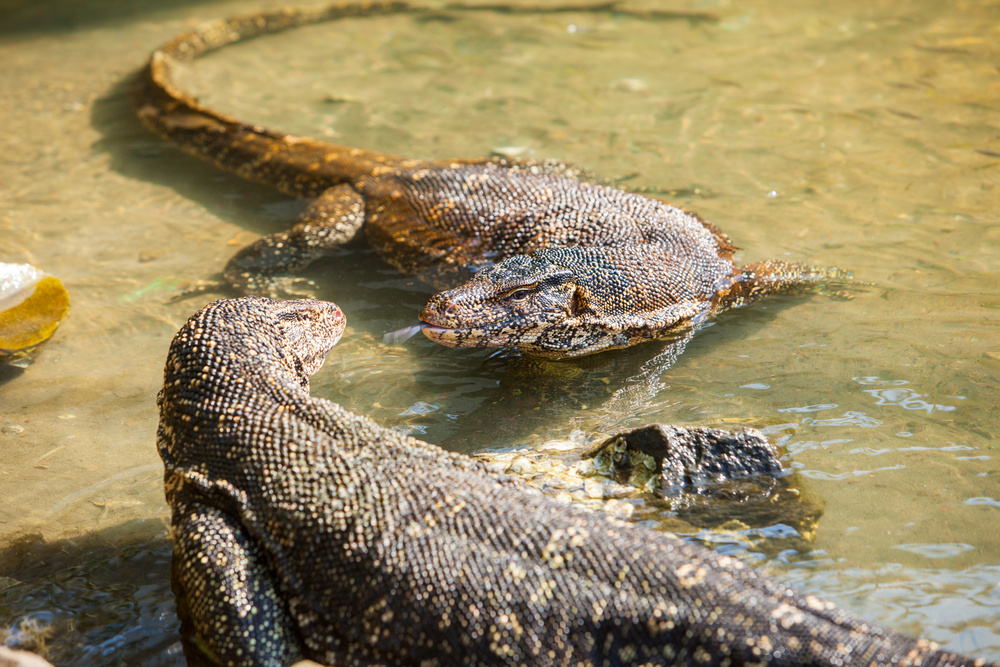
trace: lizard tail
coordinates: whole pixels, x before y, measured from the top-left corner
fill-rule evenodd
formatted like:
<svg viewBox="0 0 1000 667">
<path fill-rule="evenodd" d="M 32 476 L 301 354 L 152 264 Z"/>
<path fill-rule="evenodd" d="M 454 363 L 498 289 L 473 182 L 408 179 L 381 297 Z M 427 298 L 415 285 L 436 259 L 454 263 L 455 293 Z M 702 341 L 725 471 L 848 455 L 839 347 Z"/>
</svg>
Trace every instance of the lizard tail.
<svg viewBox="0 0 1000 667">
<path fill-rule="evenodd" d="M 203 106 L 197 99 L 181 90 L 174 83 L 174 66 L 236 42 L 306 24 L 347 17 L 414 11 L 406 2 L 373 2 L 358 4 L 341 4 L 322 9 L 288 9 L 255 15 L 208 22 L 189 32 L 181 35 L 156 50 L 138 75 L 133 90 L 133 100 L 138 116 L 147 127 L 164 138 L 174 142 L 183 150 L 251 180 L 270 183 L 272 179 L 256 178 L 254 173 L 242 173 L 240 167 L 262 154 L 267 155 L 267 149 L 278 143 L 285 153 L 301 152 L 303 160 L 313 159 L 315 155 L 328 156 L 339 148 L 346 164 L 368 162 L 374 165 L 394 165 L 404 160 L 395 156 L 343 146 L 324 144 L 321 153 L 314 147 L 315 141 L 265 129 L 236 119 Z M 297 197 L 303 195 L 297 188 L 287 193 Z M 351 175 L 344 173 L 342 181 L 347 182 Z"/>
<path fill-rule="evenodd" d="M 806 264 L 769 260 L 747 264 L 739 269 L 726 279 L 730 283 L 718 291 L 713 301 L 714 310 L 722 310 L 743 306 L 770 295 L 796 293 L 829 285 L 843 285 L 851 282 L 853 275 L 849 272 L 834 267 L 830 268 L 811 266 Z"/>
<path fill-rule="evenodd" d="M 408 161 L 398 156 L 328 143 L 274 131 L 238 120 L 204 106 L 174 83 L 174 66 L 233 43 L 303 25 L 351 17 L 434 11 L 405 0 L 378 0 L 355 3 L 339 2 L 326 8 L 288 9 L 208 22 L 168 42 L 155 51 L 136 79 L 132 98 L 138 116 L 147 127 L 182 150 L 248 180 L 272 186 L 293 197 L 315 197 L 332 185 L 355 182 L 357 178 L 384 167 L 396 167 Z M 492 4 L 474 5 L 447 2 L 442 9 L 478 11 L 508 11 L 548 13 L 592 10 L 620 12 L 651 19 L 682 19 L 693 22 L 718 20 L 714 14 L 699 12 L 644 10 L 635 11 L 617 7 L 617 1 L 592 6 L 582 5 L 548 6 L 544 3 L 518 8 Z M 462 162 L 475 163 L 483 160 L 452 160 L 448 163 Z M 536 163 L 525 161 L 524 165 L 538 167 Z"/>
</svg>

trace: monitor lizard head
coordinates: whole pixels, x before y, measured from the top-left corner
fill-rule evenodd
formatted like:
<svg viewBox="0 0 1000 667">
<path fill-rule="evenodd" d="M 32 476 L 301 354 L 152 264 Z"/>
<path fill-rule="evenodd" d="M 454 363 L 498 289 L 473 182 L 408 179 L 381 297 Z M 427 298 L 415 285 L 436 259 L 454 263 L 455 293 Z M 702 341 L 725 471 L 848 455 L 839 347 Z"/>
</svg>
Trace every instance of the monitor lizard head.
<svg viewBox="0 0 1000 667">
<path fill-rule="evenodd" d="M 308 378 L 314 374 L 322 367 L 326 357 L 341 337 L 346 325 L 346 318 L 342 311 L 333 303 L 311 299 L 298 299 L 283 301 L 271 301 L 269 311 L 271 316 L 284 335 L 283 346 L 289 352 L 296 370 L 304 381 L 304 385 L 308 387 Z"/>
<path fill-rule="evenodd" d="M 322 367 L 326 356 L 339 340 L 346 325 L 345 315 L 336 304 L 310 299 L 280 301 L 261 297 L 249 296 L 236 299 L 225 299 L 211 303 L 190 319 L 173 340 L 167 367 L 168 373 L 178 383 L 165 383 L 165 390 L 175 384 L 180 392 L 187 384 L 199 391 L 202 383 L 198 380 L 207 373 L 247 378 L 257 376 L 246 369 L 264 367 L 259 375 L 271 382 L 308 390 L 310 377 Z"/>
<path fill-rule="evenodd" d="M 517 255 L 480 271 L 468 282 L 457 288 L 440 293 L 431 298 L 418 317 L 427 324 L 422 331 L 428 338 L 448 347 L 495 347 L 512 346 L 531 351 L 542 332 L 562 325 L 573 318 L 577 310 L 575 301 L 576 287 L 574 272 L 542 257 Z"/>
<path fill-rule="evenodd" d="M 481 271 L 465 284 L 432 297 L 418 316 L 425 324 L 422 332 L 433 341 L 449 347 L 513 347 L 531 355 L 552 358 L 578 357 L 608 349 L 622 348 L 659 335 L 682 319 L 689 318 L 703 308 L 703 301 L 693 310 L 683 307 L 693 302 L 678 303 L 674 295 L 649 278 L 648 270 L 640 273 L 642 261 L 634 249 L 582 247 L 561 247 L 540 250 L 528 255 L 513 256 Z M 669 287 L 670 280 L 660 282 Z"/>
</svg>

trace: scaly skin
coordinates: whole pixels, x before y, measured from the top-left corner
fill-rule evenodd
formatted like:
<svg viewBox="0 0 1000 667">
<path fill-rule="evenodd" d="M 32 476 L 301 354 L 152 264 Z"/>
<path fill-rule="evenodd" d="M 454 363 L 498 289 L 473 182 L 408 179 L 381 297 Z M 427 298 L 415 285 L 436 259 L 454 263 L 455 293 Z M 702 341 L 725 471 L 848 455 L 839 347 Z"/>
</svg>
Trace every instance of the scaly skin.
<svg viewBox="0 0 1000 667">
<path fill-rule="evenodd" d="M 731 260 L 731 251 L 714 256 L 702 246 L 653 242 L 634 245 L 542 249 L 527 256 L 514 256 L 479 272 L 465 285 L 433 296 L 420 314 L 426 337 L 448 347 L 514 347 L 532 355 L 555 359 L 576 357 L 611 349 L 618 349 L 663 336 L 721 310 L 741 306 L 765 295 L 795 290 L 827 280 L 844 278 L 838 271 L 776 261 L 755 263 L 736 269 Z"/>
<path fill-rule="evenodd" d="M 286 302 L 249 297 L 212 303 L 190 319 L 172 341 L 160 396 L 159 451 L 164 462 L 166 495 L 173 512 L 173 581 L 189 665 L 288 665 L 302 658 L 340 667 L 367 665 L 744 665 L 977 666 L 985 665 L 865 622 L 816 597 L 794 590 L 745 564 L 666 534 L 559 503 L 509 477 L 490 475 L 482 464 L 382 427 L 335 404 L 309 395 L 309 379 L 343 331 L 343 316 L 335 305 L 311 300 Z"/>
</svg>

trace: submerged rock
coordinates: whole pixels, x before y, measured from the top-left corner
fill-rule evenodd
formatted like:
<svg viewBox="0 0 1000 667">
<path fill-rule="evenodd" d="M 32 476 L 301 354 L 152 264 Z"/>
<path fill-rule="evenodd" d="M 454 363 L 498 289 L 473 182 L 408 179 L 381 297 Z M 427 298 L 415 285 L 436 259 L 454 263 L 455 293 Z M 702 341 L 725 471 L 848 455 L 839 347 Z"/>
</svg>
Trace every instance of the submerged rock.
<svg viewBox="0 0 1000 667">
<path fill-rule="evenodd" d="M 808 541 L 814 539 L 816 526 L 823 511 L 823 501 L 803 491 L 801 480 L 791 471 L 786 471 L 780 461 L 780 452 L 759 430 L 751 429 L 734 432 L 719 429 L 691 428 L 660 424 L 654 424 L 610 437 L 583 455 L 594 463 L 590 474 L 600 475 L 654 495 L 680 518 L 696 526 L 714 528 L 736 521 L 751 528 L 783 524 L 793 528 Z"/>
<path fill-rule="evenodd" d="M 751 428 L 739 431 L 655 424 L 605 438 L 589 449 L 571 441 L 554 441 L 533 449 L 481 452 L 475 455 L 495 472 L 515 475 L 555 498 L 637 521 L 650 521 L 671 532 L 693 534 L 704 541 L 732 541 L 755 547 L 770 539 L 791 540 L 792 546 L 812 543 L 825 501 L 803 487 L 801 478 L 781 466 L 779 450 L 759 431 Z"/>
<path fill-rule="evenodd" d="M 61 281 L 28 264 L 16 264 L 0 263 L 0 363 L 8 363 L 27 359 L 43 343 L 50 338 L 69 311 L 69 296 Z"/>
</svg>

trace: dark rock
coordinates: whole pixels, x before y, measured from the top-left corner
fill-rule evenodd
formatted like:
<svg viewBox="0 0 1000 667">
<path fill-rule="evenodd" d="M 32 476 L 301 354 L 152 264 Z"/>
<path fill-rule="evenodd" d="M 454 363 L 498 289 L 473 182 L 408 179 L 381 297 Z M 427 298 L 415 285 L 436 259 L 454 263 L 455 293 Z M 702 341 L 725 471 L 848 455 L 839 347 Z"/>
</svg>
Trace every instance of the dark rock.
<svg viewBox="0 0 1000 667">
<path fill-rule="evenodd" d="M 600 443 L 584 455 L 594 459 L 595 467 L 600 473 L 620 483 L 629 484 L 656 496 L 680 517 L 696 526 L 712 528 L 735 520 L 752 528 L 782 524 L 792 527 L 805 539 L 812 541 L 824 503 L 822 499 L 803 490 L 801 480 L 793 472 L 784 470 L 780 460 L 780 451 L 757 429 L 748 429 L 736 432 L 707 428 L 654 424 L 616 435 Z"/>
</svg>

